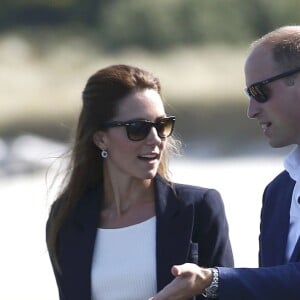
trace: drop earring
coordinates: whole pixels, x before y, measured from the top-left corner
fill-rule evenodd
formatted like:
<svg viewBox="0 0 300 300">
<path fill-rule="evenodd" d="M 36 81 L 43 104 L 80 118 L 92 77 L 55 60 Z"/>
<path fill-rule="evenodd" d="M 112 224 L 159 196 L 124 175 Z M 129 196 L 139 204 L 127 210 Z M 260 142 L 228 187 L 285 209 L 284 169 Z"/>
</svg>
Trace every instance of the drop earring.
<svg viewBox="0 0 300 300">
<path fill-rule="evenodd" d="M 107 158 L 108 154 L 109 153 L 105 150 L 101 150 L 101 157 L 103 158 Z"/>
</svg>

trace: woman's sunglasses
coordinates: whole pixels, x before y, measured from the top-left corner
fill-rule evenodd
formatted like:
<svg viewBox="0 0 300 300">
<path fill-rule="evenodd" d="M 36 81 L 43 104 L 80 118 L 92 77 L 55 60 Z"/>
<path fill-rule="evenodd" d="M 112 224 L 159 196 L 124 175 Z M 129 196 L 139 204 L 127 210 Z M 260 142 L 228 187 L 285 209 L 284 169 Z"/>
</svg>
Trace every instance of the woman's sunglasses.
<svg viewBox="0 0 300 300">
<path fill-rule="evenodd" d="M 126 128 L 127 135 L 129 140 L 136 141 L 141 141 L 147 137 L 152 127 L 156 129 L 157 133 L 160 138 L 164 138 L 169 137 L 172 133 L 174 128 L 175 122 L 175 116 L 171 116 L 167 117 L 161 118 L 155 122 L 152 122 L 148 120 L 131 120 L 123 122 L 117 121 L 106 122 L 102 124 L 102 128 L 109 128 L 121 126 L 127 127 Z"/>
<path fill-rule="evenodd" d="M 270 93 L 269 89 L 266 85 L 271 82 L 290 76 L 296 73 L 300 72 L 300 68 L 296 68 L 269 78 L 259 82 L 257 82 L 251 85 L 245 89 L 246 94 L 250 97 L 254 98 L 257 102 L 262 103 L 266 102 L 269 98 L 270 97 Z"/>
</svg>

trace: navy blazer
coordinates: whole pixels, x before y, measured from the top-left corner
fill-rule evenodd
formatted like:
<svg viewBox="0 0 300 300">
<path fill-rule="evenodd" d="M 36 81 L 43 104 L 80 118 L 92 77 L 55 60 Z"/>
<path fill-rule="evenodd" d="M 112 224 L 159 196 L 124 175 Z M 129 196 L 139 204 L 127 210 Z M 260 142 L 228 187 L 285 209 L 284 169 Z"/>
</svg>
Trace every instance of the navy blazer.
<svg viewBox="0 0 300 300">
<path fill-rule="evenodd" d="M 173 265 L 187 262 L 196 263 L 202 266 L 233 266 L 233 258 L 228 233 L 228 226 L 221 196 L 216 190 L 180 184 L 169 185 L 160 176 L 156 176 L 155 181 L 156 236 L 156 254 L 157 292 L 174 279 L 170 271 Z M 75 211 L 61 229 L 58 238 L 58 258 L 62 272 L 61 274 L 54 269 L 55 274 L 61 300 L 91 300 L 91 269 L 94 246 L 99 217 L 101 190 L 91 190 L 81 199 Z M 193 299 L 202 299 L 201 295 Z M 51 225 L 48 220 L 47 227 Z"/>
<path fill-rule="evenodd" d="M 219 268 L 220 276 L 220 300 L 281 300 L 300 300 L 300 240 L 299 238 L 289 262 L 285 263 L 285 251 L 286 251 L 290 220 L 290 209 L 293 190 L 296 182 L 289 176 L 288 172 L 285 171 L 280 174 L 266 187 L 263 197 L 263 204 L 261 212 L 261 221 L 259 243 L 259 266 L 262 268 L 239 268 L 235 269 L 223 268 Z"/>
</svg>

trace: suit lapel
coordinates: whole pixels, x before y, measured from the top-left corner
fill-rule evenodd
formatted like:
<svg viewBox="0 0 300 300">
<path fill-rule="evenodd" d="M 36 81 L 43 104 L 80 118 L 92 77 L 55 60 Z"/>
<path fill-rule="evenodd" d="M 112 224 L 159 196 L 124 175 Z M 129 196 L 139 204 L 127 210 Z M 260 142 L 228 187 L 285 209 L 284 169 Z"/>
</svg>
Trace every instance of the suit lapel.
<svg viewBox="0 0 300 300">
<path fill-rule="evenodd" d="M 273 253 L 275 261 L 276 266 L 285 263 L 286 259 L 286 251 L 290 226 L 290 216 L 291 202 L 295 183 L 289 176 L 287 181 L 284 186 L 278 194 L 279 199 L 278 203 L 280 203 L 281 209 L 275 211 L 279 212 L 277 216 L 277 225 L 274 229 L 277 236 L 278 236 L 276 245 L 269 253 Z M 295 252 L 297 246 L 294 251 Z M 277 251 L 273 250 L 277 249 Z"/>
<path fill-rule="evenodd" d="M 157 278 L 157 289 L 160 290 L 173 279 L 173 275 L 171 273 L 171 267 L 175 264 L 181 264 L 186 262 L 190 245 L 192 232 L 193 220 L 193 213 L 194 209 L 192 205 L 186 205 L 183 200 L 177 197 L 173 189 L 158 176 L 156 182 L 156 193 L 155 197 L 156 201 L 156 207 L 157 223 L 156 230 Z"/>
<path fill-rule="evenodd" d="M 272 255 L 269 257 L 275 261 L 271 264 L 278 265 L 282 264 L 285 262 L 287 241 L 289 229 L 289 222 L 290 200 L 290 195 L 285 195 L 286 199 L 284 197 L 279 200 L 283 202 L 280 213 L 281 214 L 277 216 L 276 227 L 275 225 L 273 229 L 274 239 L 274 243 L 271 250 L 270 248 L 268 253 Z"/>
<path fill-rule="evenodd" d="M 283 264 L 285 262 L 287 241 L 288 237 L 290 221 L 290 208 L 292 195 L 295 182 L 291 180 L 287 172 L 285 179 L 279 184 L 275 185 L 275 189 L 267 196 L 269 200 L 268 206 L 264 207 L 265 212 L 264 221 L 264 240 L 261 246 L 262 257 L 261 266 L 270 266 Z"/>
<path fill-rule="evenodd" d="M 290 262 L 296 262 L 298 261 L 299 263 L 300 257 L 300 238 L 299 236 L 297 243 L 290 259 Z"/>
</svg>

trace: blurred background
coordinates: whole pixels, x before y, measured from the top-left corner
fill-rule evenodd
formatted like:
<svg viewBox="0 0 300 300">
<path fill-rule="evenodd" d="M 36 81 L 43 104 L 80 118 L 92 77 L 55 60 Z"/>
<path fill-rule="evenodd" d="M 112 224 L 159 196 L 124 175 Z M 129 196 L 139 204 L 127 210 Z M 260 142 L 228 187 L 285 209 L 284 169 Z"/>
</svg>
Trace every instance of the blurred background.
<svg viewBox="0 0 300 300">
<path fill-rule="evenodd" d="M 258 125 L 246 117 L 247 99 L 243 93 L 244 83 L 243 66 L 249 44 L 262 35 L 280 26 L 299 23 L 299 1 L 245 0 L 84 0 L 2 0 L 0 11 L 0 220 L 0 235 L 3 239 L 0 258 L 0 276 L 5 284 L 0 293 L 0 299 L 57 299 L 56 289 L 44 241 L 44 228 L 50 204 L 54 200 L 56 188 L 51 183 L 58 169 L 56 160 L 67 149 L 81 105 L 81 93 L 88 77 L 99 69 L 112 64 L 122 63 L 135 65 L 155 73 L 161 80 L 168 113 L 176 115 L 176 132 L 183 143 L 182 156 L 174 158 L 171 163 L 174 180 L 218 189 L 222 194 L 231 229 L 231 236 L 237 266 L 257 266 L 257 237 L 259 229 L 259 212 L 263 188 L 282 168 L 282 159 L 289 149 L 271 149 L 264 138 Z"/>
</svg>

